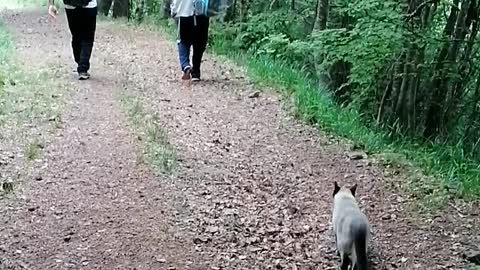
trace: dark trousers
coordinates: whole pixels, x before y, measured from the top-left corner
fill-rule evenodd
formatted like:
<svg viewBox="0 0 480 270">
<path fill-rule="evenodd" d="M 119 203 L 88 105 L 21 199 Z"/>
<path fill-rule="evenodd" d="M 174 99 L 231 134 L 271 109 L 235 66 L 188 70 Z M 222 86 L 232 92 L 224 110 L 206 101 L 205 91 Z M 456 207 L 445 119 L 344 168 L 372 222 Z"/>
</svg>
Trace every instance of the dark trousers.
<svg viewBox="0 0 480 270">
<path fill-rule="evenodd" d="M 72 43 L 73 53 L 75 61 L 78 65 L 77 70 L 79 72 L 87 72 L 90 68 L 90 59 L 92 52 L 95 36 L 96 24 L 97 8 L 77 8 L 73 9 L 66 9 L 66 12 L 69 28 L 72 35 Z"/>
<path fill-rule="evenodd" d="M 192 68 L 192 75 L 199 74 L 203 55 L 205 51 L 208 42 L 209 20 L 207 16 L 202 15 L 193 17 L 195 16 L 177 18 L 178 34 L 178 45 L 179 59 L 182 70 L 189 64 L 190 52 L 190 48 L 193 47 Z"/>
</svg>

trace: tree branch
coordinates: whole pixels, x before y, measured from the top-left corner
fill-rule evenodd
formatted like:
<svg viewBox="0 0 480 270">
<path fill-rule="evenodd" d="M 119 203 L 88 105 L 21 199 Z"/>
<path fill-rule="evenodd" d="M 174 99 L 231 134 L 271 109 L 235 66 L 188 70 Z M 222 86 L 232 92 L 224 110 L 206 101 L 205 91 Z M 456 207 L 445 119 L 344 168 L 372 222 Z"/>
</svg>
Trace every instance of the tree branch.
<svg viewBox="0 0 480 270">
<path fill-rule="evenodd" d="M 414 17 L 419 15 L 422 10 L 425 6 L 430 4 L 437 3 L 440 1 L 438 0 L 427 0 L 419 5 L 414 11 L 410 13 L 405 15 L 405 18 L 408 20 L 412 19 Z"/>
</svg>

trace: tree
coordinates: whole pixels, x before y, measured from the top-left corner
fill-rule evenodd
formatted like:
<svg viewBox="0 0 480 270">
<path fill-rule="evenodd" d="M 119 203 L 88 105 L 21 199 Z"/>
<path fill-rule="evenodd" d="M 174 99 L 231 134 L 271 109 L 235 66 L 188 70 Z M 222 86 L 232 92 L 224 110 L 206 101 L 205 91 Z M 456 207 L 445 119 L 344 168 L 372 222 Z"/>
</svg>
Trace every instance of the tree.
<svg viewBox="0 0 480 270">
<path fill-rule="evenodd" d="M 129 13 L 129 0 L 114 0 L 113 9 L 113 16 L 114 18 L 123 17 L 128 17 Z"/>
<path fill-rule="evenodd" d="M 317 2 L 316 17 L 314 27 L 314 31 L 318 31 L 326 29 L 327 22 L 329 10 L 329 0 L 318 0 Z"/>
<path fill-rule="evenodd" d="M 99 13 L 105 16 L 108 16 L 110 10 L 112 5 L 113 0 L 99 0 L 98 5 L 98 7 Z"/>
</svg>

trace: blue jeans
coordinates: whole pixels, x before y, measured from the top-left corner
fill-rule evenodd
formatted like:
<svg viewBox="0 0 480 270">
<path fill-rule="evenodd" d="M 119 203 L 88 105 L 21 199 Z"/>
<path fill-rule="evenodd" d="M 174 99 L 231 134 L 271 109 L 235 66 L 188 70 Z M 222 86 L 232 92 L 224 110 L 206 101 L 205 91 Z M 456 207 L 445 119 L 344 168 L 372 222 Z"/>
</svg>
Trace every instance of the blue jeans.
<svg viewBox="0 0 480 270">
<path fill-rule="evenodd" d="M 182 71 L 184 71 L 186 67 L 190 67 L 191 69 L 190 60 L 190 46 L 183 43 L 179 40 L 177 40 L 177 44 L 179 56 L 179 60 Z"/>
<path fill-rule="evenodd" d="M 185 67 L 190 65 L 190 49 L 193 48 L 192 63 L 192 75 L 199 75 L 202 60 L 207 44 L 208 40 L 209 18 L 206 16 L 203 15 L 194 17 L 195 16 L 177 18 L 178 34 L 177 44 L 179 56 L 180 65 L 183 71 Z"/>
</svg>

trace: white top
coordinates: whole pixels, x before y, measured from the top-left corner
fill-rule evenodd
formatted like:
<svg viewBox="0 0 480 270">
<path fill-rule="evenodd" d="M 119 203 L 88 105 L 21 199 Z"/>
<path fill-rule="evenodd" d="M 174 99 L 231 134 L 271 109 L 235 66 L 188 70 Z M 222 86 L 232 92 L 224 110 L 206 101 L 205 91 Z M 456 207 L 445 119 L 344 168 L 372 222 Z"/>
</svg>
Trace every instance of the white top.
<svg viewBox="0 0 480 270">
<path fill-rule="evenodd" d="M 88 5 L 83 7 L 84 8 L 93 8 L 97 7 L 97 0 L 91 0 Z M 67 5 L 65 5 L 65 8 L 68 9 L 75 9 L 75 7 Z"/>
<path fill-rule="evenodd" d="M 189 17 L 194 15 L 194 11 L 193 0 L 173 0 L 171 4 L 171 13 L 176 15 L 176 17 Z"/>
</svg>

